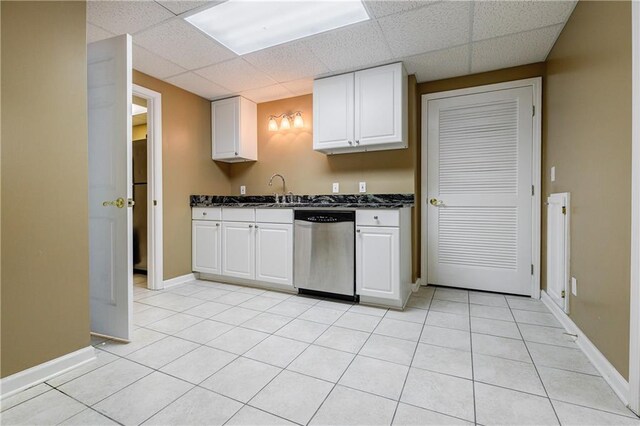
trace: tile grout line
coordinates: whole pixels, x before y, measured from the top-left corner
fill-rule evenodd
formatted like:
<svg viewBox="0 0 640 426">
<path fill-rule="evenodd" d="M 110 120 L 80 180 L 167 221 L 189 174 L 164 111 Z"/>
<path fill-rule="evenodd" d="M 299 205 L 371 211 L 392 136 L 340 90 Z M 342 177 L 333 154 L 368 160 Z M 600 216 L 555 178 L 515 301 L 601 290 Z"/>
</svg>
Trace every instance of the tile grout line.
<svg viewBox="0 0 640 426">
<path fill-rule="evenodd" d="M 403 383 L 397 403 L 391 419 L 391 425 L 394 421 L 405 389 L 409 374 L 411 373 L 411 368 L 413 368 L 413 364 L 418 348 L 420 344 L 420 340 L 424 331 L 425 326 L 428 314 L 430 310 L 427 308 L 427 313 L 422 324 L 420 334 L 412 355 Z M 430 309 L 435 293 L 435 289 L 429 301 L 429 307 Z"/>
<path fill-rule="evenodd" d="M 562 424 L 554 406 L 550 398 L 544 382 L 539 372 L 538 368 L 532 355 L 521 331 L 519 325 L 507 300 L 507 304 L 509 307 L 509 311 L 514 319 L 517 328 L 522 338 L 523 343 L 531 360 L 537 376 L 541 384 L 546 396 L 546 398 L 550 405 L 557 420 L 559 425 Z"/>
<path fill-rule="evenodd" d="M 471 368 L 472 392 L 473 401 L 474 417 L 474 424 L 478 425 L 477 414 L 476 391 L 476 384 L 474 367 L 473 348 L 473 331 L 471 323 L 471 309 L 470 296 L 468 291 L 467 294 L 467 299 L 469 310 L 469 338 L 470 346 Z"/>
</svg>

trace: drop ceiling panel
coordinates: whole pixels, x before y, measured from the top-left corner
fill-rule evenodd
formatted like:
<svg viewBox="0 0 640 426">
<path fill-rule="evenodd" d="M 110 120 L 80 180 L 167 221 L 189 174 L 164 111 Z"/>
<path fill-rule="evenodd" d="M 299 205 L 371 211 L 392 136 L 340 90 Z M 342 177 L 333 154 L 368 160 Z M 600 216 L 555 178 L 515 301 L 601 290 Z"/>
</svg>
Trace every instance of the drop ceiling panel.
<svg viewBox="0 0 640 426">
<path fill-rule="evenodd" d="M 157 78 L 162 79 L 186 72 L 187 70 L 158 55 L 154 54 L 139 46 L 134 44 L 133 47 L 133 67 L 137 70 Z"/>
<path fill-rule="evenodd" d="M 450 47 L 466 43 L 469 39 L 470 21 L 470 2 L 443 2 L 411 11 L 381 18 L 379 22 L 393 54 L 397 57 L 410 56 Z"/>
<path fill-rule="evenodd" d="M 226 89 L 219 86 L 192 72 L 189 72 L 164 79 L 169 83 L 208 99 L 228 96 L 232 94 Z"/>
<path fill-rule="evenodd" d="M 231 60 L 200 69 L 195 72 L 205 78 L 219 85 L 228 89 L 232 92 L 239 92 L 267 86 L 274 84 L 275 81 L 263 73 L 241 58 L 237 58 Z"/>
<path fill-rule="evenodd" d="M 409 74 L 415 74 L 418 82 L 430 81 L 464 75 L 469 73 L 470 64 L 469 45 L 465 45 L 457 47 L 433 52 L 402 59 Z"/>
<path fill-rule="evenodd" d="M 94 42 L 113 37 L 114 34 L 99 27 L 89 23 L 87 23 L 87 43 L 91 43 Z"/>
<path fill-rule="evenodd" d="M 308 46 L 302 42 L 293 42 L 248 54 L 242 57 L 247 61 L 279 82 L 285 82 L 329 72 L 329 69 L 316 57 Z"/>
<path fill-rule="evenodd" d="M 572 1 L 481 1 L 475 3 L 474 13 L 473 36 L 474 41 L 521 32 L 565 22 L 573 11 L 576 3 Z"/>
<path fill-rule="evenodd" d="M 543 61 L 545 60 L 563 26 L 561 24 L 554 26 L 517 34 L 472 43 L 471 73 L 476 73 Z"/>
<path fill-rule="evenodd" d="M 411 10 L 420 7 L 426 6 L 438 2 L 435 0 L 371 0 L 367 1 L 365 0 L 364 2 L 366 6 L 371 13 L 372 17 L 378 18 L 394 14 Z"/>
<path fill-rule="evenodd" d="M 241 92 L 240 95 L 252 101 L 257 103 L 266 102 L 274 100 L 286 98 L 294 96 L 290 91 L 280 84 L 278 84 L 269 86 L 257 89 Z"/>
<path fill-rule="evenodd" d="M 187 69 L 194 69 L 221 62 L 236 57 L 234 53 L 220 45 L 180 18 L 176 18 L 134 35 L 134 42 L 148 50 L 161 56 Z"/>
<path fill-rule="evenodd" d="M 309 94 L 313 92 L 313 79 L 309 78 L 307 79 L 303 79 L 282 83 L 282 87 L 283 86 L 290 91 L 293 95 L 298 96 L 306 94 Z"/>
<path fill-rule="evenodd" d="M 311 37 L 305 41 L 315 55 L 332 71 L 343 71 L 385 62 L 392 58 L 391 52 L 378 25 L 375 21 L 368 21 L 340 29 L 328 32 Z"/>
<path fill-rule="evenodd" d="M 212 6 L 216 4 L 222 3 L 222 1 L 214 1 L 208 0 L 194 1 L 172 0 L 156 1 L 160 4 L 175 14 L 178 15 L 202 6 L 208 5 Z"/>
<path fill-rule="evenodd" d="M 151 26 L 159 23 L 174 16 L 173 14 L 159 4 L 152 1 L 87 1 L 87 21 L 101 27 L 118 35 L 126 33 L 132 34 Z"/>
</svg>

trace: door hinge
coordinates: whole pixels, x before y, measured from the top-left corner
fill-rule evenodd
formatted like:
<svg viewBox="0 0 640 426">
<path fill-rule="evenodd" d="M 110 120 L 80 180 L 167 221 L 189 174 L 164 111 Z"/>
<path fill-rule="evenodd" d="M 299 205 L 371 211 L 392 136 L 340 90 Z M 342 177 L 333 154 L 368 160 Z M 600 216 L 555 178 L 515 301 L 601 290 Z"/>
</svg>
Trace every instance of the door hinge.
<svg viewBox="0 0 640 426">
<path fill-rule="evenodd" d="M 534 104 L 532 107 L 532 116 L 535 116 L 536 109 Z"/>
<path fill-rule="evenodd" d="M 534 275 L 534 266 L 535 265 L 531 264 L 531 275 Z"/>
<path fill-rule="evenodd" d="M 533 185 L 531 185 L 531 195 L 534 196 L 535 194 L 535 186 Z"/>
<path fill-rule="evenodd" d="M 153 200 L 153 205 L 156 206 L 157 206 L 157 200 Z"/>
<path fill-rule="evenodd" d="M 562 290 L 561 293 L 561 297 L 563 298 L 567 297 L 565 295 L 565 290 Z"/>
<path fill-rule="evenodd" d="M 566 207 L 567 206 L 562 206 L 562 214 L 565 215 L 567 214 Z"/>
</svg>

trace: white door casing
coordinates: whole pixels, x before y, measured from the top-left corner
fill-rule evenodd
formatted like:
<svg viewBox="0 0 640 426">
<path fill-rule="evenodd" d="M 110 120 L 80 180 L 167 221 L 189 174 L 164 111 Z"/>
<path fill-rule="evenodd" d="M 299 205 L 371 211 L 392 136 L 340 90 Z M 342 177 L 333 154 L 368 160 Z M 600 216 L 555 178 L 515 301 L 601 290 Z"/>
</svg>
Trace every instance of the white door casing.
<svg viewBox="0 0 640 426">
<path fill-rule="evenodd" d="M 570 242 L 569 233 L 570 207 L 569 203 L 570 197 L 569 193 L 558 193 L 549 195 L 547 202 L 547 287 L 547 293 L 550 297 L 565 313 L 569 314 L 569 258 Z"/>
<path fill-rule="evenodd" d="M 225 254 L 222 257 L 222 275 L 230 276 L 253 280 L 255 277 L 255 241 L 254 224 L 245 222 L 222 222 L 222 248 L 221 252 Z"/>
<path fill-rule="evenodd" d="M 427 275 L 429 283 L 457 287 L 517 294 L 530 295 L 534 260 L 532 231 L 534 227 L 532 189 L 535 183 L 533 170 L 534 134 L 533 116 L 534 91 L 531 85 L 521 87 L 480 90 L 475 93 L 436 97 L 426 101 L 426 167 L 427 183 L 426 200 L 430 202 L 425 206 L 427 221 Z"/>
<path fill-rule="evenodd" d="M 255 279 L 261 281 L 275 283 L 289 286 L 293 286 L 293 225 L 289 224 L 261 223 L 256 223 L 255 228 L 256 237 L 255 241 L 256 255 L 256 262 Z"/>
<path fill-rule="evenodd" d="M 131 148 L 132 144 L 132 120 L 131 116 L 132 78 L 131 36 L 127 34 L 88 44 L 88 112 L 89 200 L 90 310 L 91 309 L 91 332 L 129 341 L 132 330 L 132 245 L 130 236 L 132 231 L 132 212 L 126 203 L 132 196 Z"/>
</svg>

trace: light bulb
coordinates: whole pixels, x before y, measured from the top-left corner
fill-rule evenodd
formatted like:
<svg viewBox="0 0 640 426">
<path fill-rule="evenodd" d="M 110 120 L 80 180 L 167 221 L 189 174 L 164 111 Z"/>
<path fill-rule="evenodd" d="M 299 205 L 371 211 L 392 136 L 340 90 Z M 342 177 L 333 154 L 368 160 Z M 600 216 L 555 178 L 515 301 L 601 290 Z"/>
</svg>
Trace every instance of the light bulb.
<svg viewBox="0 0 640 426">
<path fill-rule="evenodd" d="M 277 131 L 278 129 L 278 125 L 276 120 L 272 115 L 269 119 L 268 126 L 268 130 L 271 131 Z"/>
<path fill-rule="evenodd" d="M 280 130 L 286 130 L 290 129 L 291 125 L 289 118 L 286 116 L 284 116 L 280 124 Z"/>
<path fill-rule="evenodd" d="M 295 114 L 295 115 L 293 124 L 294 128 L 303 128 L 304 126 L 304 122 L 302 116 L 300 112 L 299 112 Z"/>
</svg>

